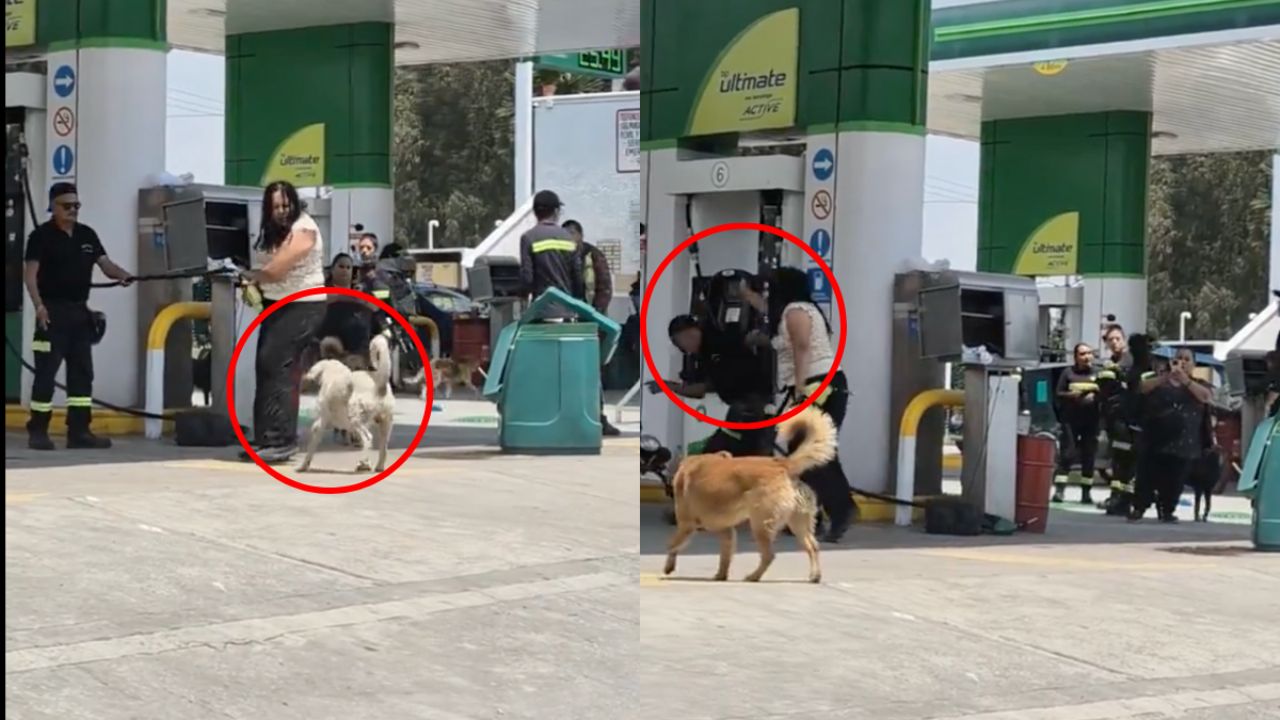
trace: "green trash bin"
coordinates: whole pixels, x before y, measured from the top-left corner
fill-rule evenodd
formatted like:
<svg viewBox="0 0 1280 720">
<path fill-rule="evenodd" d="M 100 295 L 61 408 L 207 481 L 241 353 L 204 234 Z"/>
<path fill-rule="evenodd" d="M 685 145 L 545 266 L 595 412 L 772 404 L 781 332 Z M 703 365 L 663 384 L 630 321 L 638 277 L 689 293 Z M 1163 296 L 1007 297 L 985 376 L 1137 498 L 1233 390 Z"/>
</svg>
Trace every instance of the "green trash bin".
<svg viewBox="0 0 1280 720">
<path fill-rule="evenodd" d="M 483 394 L 499 407 L 499 444 L 504 451 L 531 454 L 599 454 L 602 445 L 600 369 L 616 348 L 621 328 L 616 322 L 596 312 L 591 306 L 553 288 L 537 298 L 519 320 L 502 329 L 493 352 Z M 579 316 L 576 321 L 544 322 L 544 317 L 557 306 L 568 308 Z"/>
<path fill-rule="evenodd" d="M 1280 417 L 1271 417 L 1264 420 L 1256 429 L 1245 460 L 1238 486 L 1239 491 L 1251 498 L 1253 509 L 1253 542 L 1256 549 L 1266 551 L 1280 551 Z"/>
</svg>

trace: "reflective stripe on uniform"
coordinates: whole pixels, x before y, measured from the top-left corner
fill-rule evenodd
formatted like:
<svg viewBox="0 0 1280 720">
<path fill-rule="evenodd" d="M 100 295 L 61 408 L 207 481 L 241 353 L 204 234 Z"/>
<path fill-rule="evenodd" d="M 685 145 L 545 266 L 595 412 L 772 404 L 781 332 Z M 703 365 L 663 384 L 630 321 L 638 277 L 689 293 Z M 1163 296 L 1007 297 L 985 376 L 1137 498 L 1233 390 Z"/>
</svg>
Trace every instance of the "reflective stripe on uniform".
<svg viewBox="0 0 1280 720">
<path fill-rule="evenodd" d="M 554 239 L 534 241 L 531 246 L 531 252 L 536 254 L 545 252 L 556 251 L 576 252 L 577 248 L 576 242 L 570 240 Z"/>
<path fill-rule="evenodd" d="M 722 428 L 720 431 L 729 437 L 736 440 L 741 440 L 742 436 L 740 432 L 735 431 Z"/>
<path fill-rule="evenodd" d="M 93 402 L 91 397 L 83 396 L 85 397 L 76 397 L 68 396 L 66 402 L 67 407 L 92 407 Z"/>
<path fill-rule="evenodd" d="M 595 286 L 595 275 L 594 264 L 588 257 L 584 265 L 584 284 L 586 292 L 586 296 L 588 300 L 594 298 Z"/>
<path fill-rule="evenodd" d="M 1148 371 L 1141 374 L 1141 380 L 1146 380 L 1151 379 L 1156 377 L 1156 373 L 1151 371 Z"/>
<path fill-rule="evenodd" d="M 823 391 L 814 401 L 814 405 L 821 408 L 833 393 L 833 389 L 829 384 Z M 806 396 L 811 396 L 821 385 L 821 381 L 808 384 L 804 388 Z"/>
<path fill-rule="evenodd" d="M 32 352 L 51 352 L 51 341 L 45 341 L 33 340 L 31 344 Z"/>
<path fill-rule="evenodd" d="M 1113 441 L 1111 444 L 1111 448 L 1115 450 L 1132 450 L 1132 444 L 1127 442 L 1119 441 Z"/>
<path fill-rule="evenodd" d="M 52 412 L 53 408 L 52 402 L 44 402 L 32 401 L 30 404 L 30 408 L 32 412 Z"/>
<path fill-rule="evenodd" d="M 371 292 L 372 296 L 378 299 L 388 299 L 391 295 L 391 291 L 387 289 L 376 289 Z"/>
<path fill-rule="evenodd" d="M 1125 488 L 1125 483 L 1118 481 L 1112 481 L 1110 484 L 1110 489 L 1114 492 L 1123 492 Z"/>
</svg>

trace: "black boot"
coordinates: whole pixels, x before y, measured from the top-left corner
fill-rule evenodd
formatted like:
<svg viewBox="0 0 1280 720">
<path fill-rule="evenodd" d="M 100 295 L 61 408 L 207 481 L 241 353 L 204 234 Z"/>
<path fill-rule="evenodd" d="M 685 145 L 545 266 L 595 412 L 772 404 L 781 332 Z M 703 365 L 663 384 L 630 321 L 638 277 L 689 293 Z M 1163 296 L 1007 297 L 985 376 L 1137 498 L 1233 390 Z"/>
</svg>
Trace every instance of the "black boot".
<svg viewBox="0 0 1280 720">
<path fill-rule="evenodd" d="M 1086 484 L 1087 485 L 1082 486 L 1080 504 L 1092 505 L 1093 501 L 1091 495 L 1091 486 Z"/>
<path fill-rule="evenodd" d="M 52 413 L 44 412 L 33 412 L 27 424 L 28 436 L 28 447 L 33 450 L 50 451 L 54 450 L 55 446 L 48 434 L 48 429 Z"/>
<path fill-rule="evenodd" d="M 1061 503 L 1064 501 L 1065 483 L 1055 482 L 1054 487 L 1054 492 L 1051 499 L 1052 503 Z"/>
<path fill-rule="evenodd" d="M 602 435 L 608 437 L 615 437 L 621 435 L 621 431 L 610 423 L 605 415 L 601 415 L 600 420 L 602 428 Z"/>
<path fill-rule="evenodd" d="M 111 439 L 97 437 L 91 430 L 91 408 L 78 406 L 67 408 L 68 435 L 67 444 L 67 449 L 106 449 L 112 447 Z"/>
<path fill-rule="evenodd" d="M 108 438 L 95 436 L 88 428 L 75 431 L 69 431 L 67 439 L 67 449 L 109 449 L 112 445 L 112 441 Z"/>
</svg>

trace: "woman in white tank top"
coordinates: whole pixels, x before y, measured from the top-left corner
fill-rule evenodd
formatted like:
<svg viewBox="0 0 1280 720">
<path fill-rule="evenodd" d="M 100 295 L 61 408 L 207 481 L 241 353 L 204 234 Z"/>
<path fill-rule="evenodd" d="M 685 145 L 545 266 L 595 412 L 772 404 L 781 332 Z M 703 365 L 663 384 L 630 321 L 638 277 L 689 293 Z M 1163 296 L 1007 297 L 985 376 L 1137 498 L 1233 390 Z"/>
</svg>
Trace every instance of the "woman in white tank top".
<svg viewBox="0 0 1280 720">
<path fill-rule="evenodd" d="M 747 289 L 743 292 L 753 305 L 767 312 L 770 343 L 776 355 L 777 379 L 782 395 L 780 406 L 784 408 L 800 404 L 816 391 L 835 361 L 831 328 L 828 320 L 811 298 L 807 273 L 795 268 L 784 267 L 776 270 L 769 277 L 767 299 Z M 830 524 L 822 539 L 827 542 L 839 542 L 852 520 L 855 508 L 846 476 L 837 457 L 828 464 L 805 473 L 801 478 L 816 491 Z M 828 387 L 814 401 L 813 406 L 827 414 L 839 429 L 842 424 L 849 400 L 848 383 L 843 371 L 838 370 Z"/>
<path fill-rule="evenodd" d="M 255 362 L 256 388 L 253 413 L 254 449 L 265 462 L 284 462 L 296 453 L 298 403 L 302 371 L 300 361 L 303 349 L 310 343 L 324 320 L 326 295 L 314 295 L 294 300 L 270 315 L 260 325 Z M 248 276 L 261 290 L 265 304 L 270 305 L 298 291 L 325 285 L 323 239 L 315 222 L 305 211 L 295 187 L 287 182 L 279 181 L 268 185 L 263 194 L 261 229 L 254 246 L 254 268 Z"/>
</svg>

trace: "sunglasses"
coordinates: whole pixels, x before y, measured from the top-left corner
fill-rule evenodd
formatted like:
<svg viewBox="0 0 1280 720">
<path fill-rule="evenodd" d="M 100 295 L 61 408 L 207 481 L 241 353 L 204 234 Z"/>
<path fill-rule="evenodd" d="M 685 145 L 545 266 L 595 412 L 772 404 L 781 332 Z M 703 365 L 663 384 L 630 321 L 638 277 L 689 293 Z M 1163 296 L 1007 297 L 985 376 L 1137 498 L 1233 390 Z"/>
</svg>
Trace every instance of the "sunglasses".
<svg viewBox="0 0 1280 720">
<path fill-rule="evenodd" d="M 82 205 L 80 202 L 58 202 L 57 205 L 65 209 L 72 210 L 77 210 L 81 209 Z"/>
</svg>

